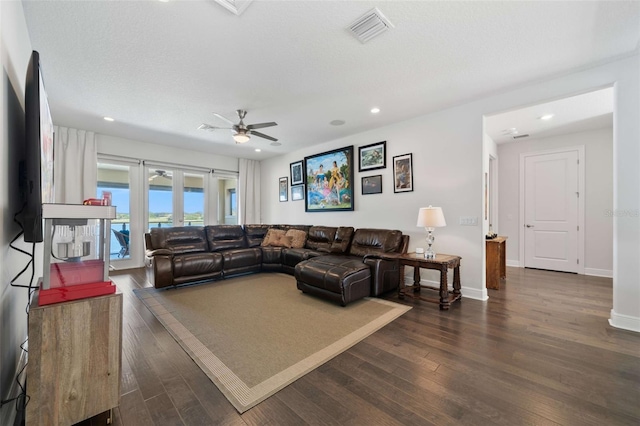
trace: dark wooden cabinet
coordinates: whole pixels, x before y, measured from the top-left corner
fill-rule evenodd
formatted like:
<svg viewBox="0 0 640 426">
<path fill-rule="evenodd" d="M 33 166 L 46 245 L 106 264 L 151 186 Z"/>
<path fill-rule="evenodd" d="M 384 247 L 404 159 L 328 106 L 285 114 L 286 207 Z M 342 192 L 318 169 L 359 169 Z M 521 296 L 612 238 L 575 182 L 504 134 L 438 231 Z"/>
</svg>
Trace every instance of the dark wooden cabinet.
<svg viewBox="0 0 640 426">
<path fill-rule="evenodd" d="M 490 240 L 486 240 L 486 288 L 500 290 L 500 281 L 506 278 L 506 243 L 507 237 L 499 236 Z"/>
</svg>

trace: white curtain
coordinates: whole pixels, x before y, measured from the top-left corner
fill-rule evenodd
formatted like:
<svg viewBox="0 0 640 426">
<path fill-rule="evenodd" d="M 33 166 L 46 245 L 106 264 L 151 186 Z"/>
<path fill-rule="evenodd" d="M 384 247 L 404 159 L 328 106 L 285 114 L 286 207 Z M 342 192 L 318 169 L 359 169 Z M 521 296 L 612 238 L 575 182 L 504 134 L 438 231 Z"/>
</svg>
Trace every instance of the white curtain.
<svg viewBox="0 0 640 426">
<path fill-rule="evenodd" d="M 54 187 L 56 203 L 71 204 L 82 204 L 85 199 L 96 197 L 97 184 L 97 145 L 94 132 L 87 131 L 64 127 L 54 126 L 55 137 L 54 152 Z"/>
<path fill-rule="evenodd" d="M 261 170 L 259 161 L 243 159 L 239 159 L 239 165 L 238 188 L 238 206 L 239 224 L 257 224 L 261 223 L 260 201 L 260 176 Z"/>
</svg>

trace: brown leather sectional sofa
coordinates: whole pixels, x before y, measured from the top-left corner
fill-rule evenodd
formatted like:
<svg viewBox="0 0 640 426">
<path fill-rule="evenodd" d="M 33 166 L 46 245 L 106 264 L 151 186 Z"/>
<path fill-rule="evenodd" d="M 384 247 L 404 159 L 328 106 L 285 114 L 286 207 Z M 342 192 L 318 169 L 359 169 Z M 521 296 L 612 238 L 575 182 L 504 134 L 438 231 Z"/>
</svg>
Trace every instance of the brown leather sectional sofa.
<svg viewBox="0 0 640 426">
<path fill-rule="evenodd" d="M 396 230 L 370 229 L 355 229 L 351 227 L 337 227 L 294 225 L 214 225 L 202 227 L 153 228 L 145 237 L 150 280 L 156 288 L 160 288 L 201 281 L 217 279 L 240 274 L 264 271 L 280 271 L 296 276 L 297 285 L 300 290 L 339 302 L 343 305 L 365 296 L 376 296 L 398 287 L 399 266 L 397 261 L 381 258 L 383 253 L 406 253 L 409 237 Z M 260 246 L 269 228 L 303 230 L 307 237 L 303 248 Z"/>
</svg>

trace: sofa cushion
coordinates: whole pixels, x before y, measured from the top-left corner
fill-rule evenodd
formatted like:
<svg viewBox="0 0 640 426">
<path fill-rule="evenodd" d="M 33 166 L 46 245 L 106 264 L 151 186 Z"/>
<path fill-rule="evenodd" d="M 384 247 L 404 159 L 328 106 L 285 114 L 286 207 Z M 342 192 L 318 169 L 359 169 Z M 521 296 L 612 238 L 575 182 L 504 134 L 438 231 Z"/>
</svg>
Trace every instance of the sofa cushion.
<svg viewBox="0 0 640 426">
<path fill-rule="evenodd" d="M 402 241 L 402 232 L 398 230 L 364 229 L 357 229 L 353 237 L 349 253 L 355 256 L 365 256 L 366 254 L 385 253 L 397 251 L 400 249 Z"/>
<path fill-rule="evenodd" d="M 307 237 L 307 233 L 305 231 L 294 229 L 290 229 L 286 231 L 285 237 L 291 237 L 290 248 L 304 248 Z"/>
<path fill-rule="evenodd" d="M 264 239 L 269 229 L 269 225 L 244 225 L 245 236 L 247 243 L 247 247 L 259 247 Z"/>
<path fill-rule="evenodd" d="M 203 227 L 173 227 L 171 228 L 152 228 L 150 231 L 150 239 L 154 249 L 166 249 L 170 250 L 175 254 L 179 254 L 195 252 L 204 252 L 209 250 L 206 237 L 205 232 Z"/>
<path fill-rule="evenodd" d="M 344 254 L 349 252 L 353 234 L 354 234 L 354 227 L 339 227 L 336 232 L 335 237 L 330 249 L 331 253 L 338 254 Z"/>
<path fill-rule="evenodd" d="M 309 230 L 305 247 L 312 250 L 324 251 L 325 252 L 330 252 L 331 246 L 335 238 L 337 227 L 317 226 L 312 226 Z"/>
<path fill-rule="evenodd" d="M 200 253 L 187 253 L 174 256 L 173 261 L 173 273 L 175 277 L 198 276 L 214 274 L 222 270 L 222 256 L 220 253 L 202 252 Z"/>
<path fill-rule="evenodd" d="M 263 265 L 278 265 L 282 264 L 282 257 L 283 247 L 263 246 L 265 247 L 261 247 L 262 255 L 262 261 Z"/>
<path fill-rule="evenodd" d="M 206 233 L 210 249 L 210 250 L 215 252 L 234 249 L 246 248 L 246 245 L 244 231 L 240 225 L 215 225 L 215 226 L 206 226 Z"/>
</svg>

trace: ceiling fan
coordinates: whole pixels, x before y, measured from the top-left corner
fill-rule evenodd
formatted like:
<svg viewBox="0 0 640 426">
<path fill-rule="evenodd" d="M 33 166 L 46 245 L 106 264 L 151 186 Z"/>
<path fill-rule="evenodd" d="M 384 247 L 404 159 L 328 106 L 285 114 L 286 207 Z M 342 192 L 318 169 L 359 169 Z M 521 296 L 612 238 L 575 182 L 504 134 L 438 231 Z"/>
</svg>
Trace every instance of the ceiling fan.
<svg viewBox="0 0 640 426">
<path fill-rule="evenodd" d="M 150 182 L 159 177 L 165 177 L 171 179 L 172 177 L 172 173 L 164 170 L 155 170 L 154 172 L 155 174 L 149 177 L 148 180 Z"/>
<path fill-rule="evenodd" d="M 250 139 L 251 135 L 253 135 L 273 141 L 277 141 L 277 139 L 255 130 L 258 129 L 275 126 L 278 124 L 274 122 L 268 122 L 245 125 L 243 121 L 247 113 L 247 110 L 237 109 L 237 113 L 240 121 L 236 124 L 222 115 L 215 113 L 212 114 L 225 121 L 231 125 L 231 127 L 222 127 L 214 126 L 204 123 L 197 128 L 201 130 L 211 131 L 223 129 L 234 130 L 233 138 L 237 144 L 242 144 L 248 142 Z"/>
</svg>

